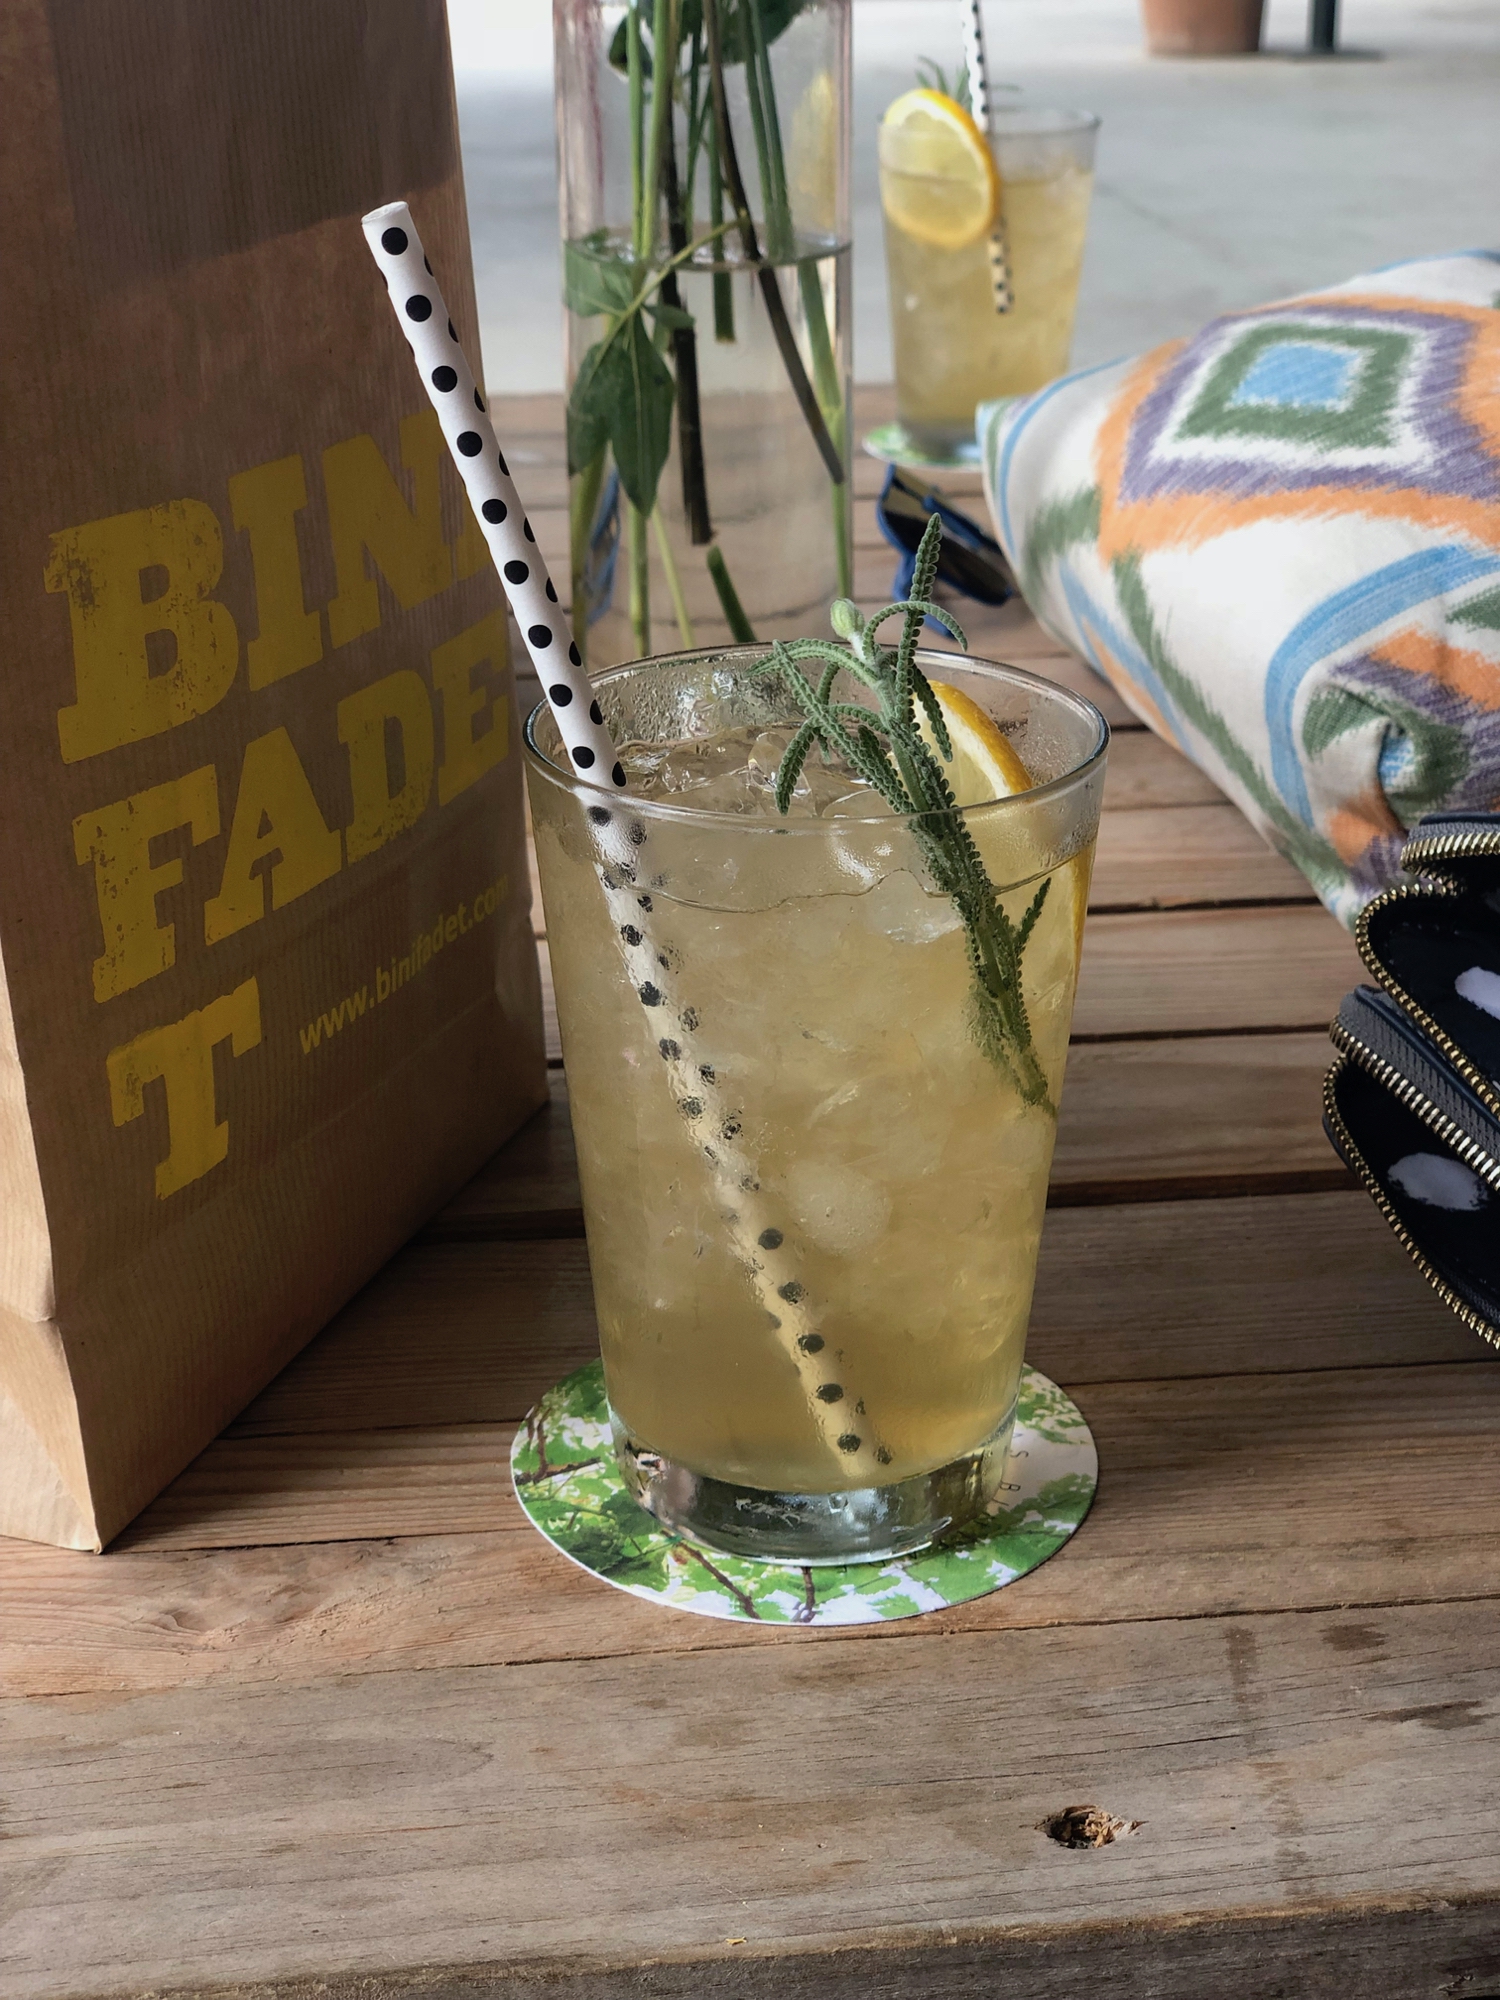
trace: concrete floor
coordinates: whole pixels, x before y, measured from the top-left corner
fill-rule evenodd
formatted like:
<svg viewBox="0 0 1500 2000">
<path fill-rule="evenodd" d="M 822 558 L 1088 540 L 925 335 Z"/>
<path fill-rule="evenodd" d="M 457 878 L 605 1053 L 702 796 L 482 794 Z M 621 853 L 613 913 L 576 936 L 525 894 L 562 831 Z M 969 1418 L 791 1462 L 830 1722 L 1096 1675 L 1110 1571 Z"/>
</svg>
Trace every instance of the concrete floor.
<svg viewBox="0 0 1500 2000">
<path fill-rule="evenodd" d="M 1143 56 L 1135 0 L 986 0 L 987 31 L 994 78 L 1020 85 L 1030 101 L 1091 108 L 1103 117 L 1094 207 L 1074 352 L 1079 366 L 1138 350 L 1191 329 L 1221 310 L 1287 294 L 1418 254 L 1500 244 L 1500 0 L 1342 0 L 1340 38 L 1350 53 L 1329 62 L 1296 59 L 1306 39 L 1306 0 L 1268 0 L 1266 50 L 1260 57 L 1173 63 Z M 496 392 L 561 388 L 549 0 L 449 0 L 487 379 Z M 860 381 L 889 380 L 890 365 L 873 132 L 886 103 L 911 83 L 918 54 L 952 62 L 958 39 L 956 0 L 855 0 L 855 370 Z"/>
</svg>

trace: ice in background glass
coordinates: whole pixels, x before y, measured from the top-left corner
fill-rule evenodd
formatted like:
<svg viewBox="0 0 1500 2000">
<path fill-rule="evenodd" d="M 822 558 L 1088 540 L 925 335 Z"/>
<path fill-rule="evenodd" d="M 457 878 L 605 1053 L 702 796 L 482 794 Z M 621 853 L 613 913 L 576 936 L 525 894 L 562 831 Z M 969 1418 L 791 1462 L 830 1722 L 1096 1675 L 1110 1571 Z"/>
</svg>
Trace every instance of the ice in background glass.
<svg viewBox="0 0 1500 2000">
<path fill-rule="evenodd" d="M 654 1513 L 712 1546 L 807 1562 L 907 1551 L 983 1513 L 1003 1480 L 1047 1187 L 1100 800 L 1107 730 L 1088 702 L 1018 670 L 922 652 L 919 663 L 995 716 L 1032 776 L 1036 789 L 968 810 L 964 819 L 1011 916 L 1018 919 L 1044 877 L 1052 883 L 1022 958 L 1022 987 L 1046 1098 L 1030 1103 L 971 1037 L 967 941 L 952 902 L 927 879 L 912 829 L 848 774 L 810 760 L 791 817 L 778 817 L 769 788 L 797 715 L 744 671 L 762 649 L 692 653 L 615 670 L 595 690 L 632 777 L 626 801 L 568 772 L 551 715 L 539 707 L 527 726 L 528 772 L 608 1391 L 626 1479 Z M 678 1024 L 658 1017 L 627 972 L 599 880 L 622 816 L 635 828 L 639 893 L 694 1044 L 732 1118 L 736 1146 L 755 1161 L 755 1198 L 797 1258 L 798 1286 L 838 1364 L 854 1423 L 879 1435 L 889 1477 L 854 1492 L 727 1234 L 703 1121 L 669 1091 L 661 1057 Z"/>
<path fill-rule="evenodd" d="M 924 452 L 943 457 L 973 440 L 975 408 L 988 399 L 1033 391 L 1067 371 L 1091 194 L 1098 119 L 1090 113 L 1020 108 L 996 111 L 993 149 L 999 175 L 1015 304 L 1003 315 L 995 307 L 986 233 L 958 250 L 918 238 L 896 223 L 890 210 L 901 210 L 899 181 L 917 166 L 908 128 L 881 126 L 879 150 L 898 417 Z"/>
</svg>

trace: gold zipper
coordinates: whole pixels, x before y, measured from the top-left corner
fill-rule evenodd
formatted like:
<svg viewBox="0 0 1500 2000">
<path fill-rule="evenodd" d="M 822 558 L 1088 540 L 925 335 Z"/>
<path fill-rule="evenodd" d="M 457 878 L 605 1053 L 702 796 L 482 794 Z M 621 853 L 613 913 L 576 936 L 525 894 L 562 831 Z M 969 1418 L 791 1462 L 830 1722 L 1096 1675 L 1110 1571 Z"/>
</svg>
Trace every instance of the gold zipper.
<svg viewBox="0 0 1500 2000">
<path fill-rule="evenodd" d="M 1355 943 L 1365 967 L 1408 1016 L 1436 1046 L 1495 1117 L 1500 1118 L 1500 1096 L 1493 1081 L 1482 1072 L 1444 1030 L 1395 980 L 1376 956 L 1368 934 L 1371 912 L 1400 900 L 1434 896 L 1459 897 L 1462 892 L 1456 884 L 1446 880 L 1431 880 L 1392 888 L 1363 909 L 1356 922 Z M 1500 840 L 1494 850 L 1500 854 Z M 1450 837 L 1450 847 L 1458 837 Z"/>
<path fill-rule="evenodd" d="M 1355 1035 L 1336 1017 L 1329 1030 L 1330 1038 L 1343 1053 L 1353 1055 L 1399 1103 L 1411 1111 L 1467 1164 L 1500 1192 L 1500 1161 L 1487 1152 L 1392 1064 Z"/>
<path fill-rule="evenodd" d="M 1500 827 L 1490 832 L 1478 834 L 1451 833 L 1422 836 L 1419 830 L 1404 847 L 1401 864 L 1404 871 L 1413 872 L 1412 864 L 1420 865 L 1434 861 L 1462 857 L 1500 854 Z"/>
<path fill-rule="evenodd" d="M 1361 1046 L 1348 1036 L 1348 1044 L 1326 1076 L 1323 1091 L 1324 1114 L 1339 1139 L 1344 1154 L 1409 1257 L 1437 1295 L 1469 1330 L 1479 1335 L 1489 1343 L 1500 1349 L 1500 1332 L 1447 1284 L 1416 1244 L 1350 1134 L 1335 1101 L 1335 1082 L 1350 1058 L 1350 1049 Z M 1389 1073 L 1390 1065 L 1380 1065 Z"/>
</svg>

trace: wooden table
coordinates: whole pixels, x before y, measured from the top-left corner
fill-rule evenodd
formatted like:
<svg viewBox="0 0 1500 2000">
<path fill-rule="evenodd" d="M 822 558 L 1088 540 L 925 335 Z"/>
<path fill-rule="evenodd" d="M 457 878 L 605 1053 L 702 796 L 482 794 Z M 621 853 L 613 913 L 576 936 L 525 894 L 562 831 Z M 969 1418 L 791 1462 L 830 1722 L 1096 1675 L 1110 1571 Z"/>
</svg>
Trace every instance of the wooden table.
<svg viewBox="0 0 1500 2000">
<path fill-rule="evenodd" d="M 844 1633 L 759 1630 L 655 1610 L 576 1572 L 523 1522 L 505 1472 L 511 1427 L 538 1392 L 593 1351 L 595 1336 L 561 1071 L 553 1101 L 101 1559 L 8 1542 L 0 1558 L 0 1992 L 8 2000 L 172 1990 L 446 2000 L 493 1995 L 1051 2000 L 1051 1996 L 1460 1996 L 1500 1994 L 1496 1441 L 1500 1369 L 1427 1292 L 1318 1129 L 1327 1018 L 1359 971 L 1350 942 L 1210 785 L 1015 609 L 970 620 L 976 651 L 1032 663 L 1101 699 L 1117 728 L 1030 1356 L 1074 1391 L 1098 1437 L 1103 1479 L 1088 1523 L 1055 1560 L 991 1598 L 925 1619 Z M 501 413 L 519 476 L 560 503 L 555 403 Z M 1086 1802 L 1143 1825 L 1108 1847 L 1073 1852 L 1041 1831 L 1050 1814 Z M 861 463 L 860 593 L 884 597 L 890 569 L 868 507 L 878 468 Z"/>
</svg>

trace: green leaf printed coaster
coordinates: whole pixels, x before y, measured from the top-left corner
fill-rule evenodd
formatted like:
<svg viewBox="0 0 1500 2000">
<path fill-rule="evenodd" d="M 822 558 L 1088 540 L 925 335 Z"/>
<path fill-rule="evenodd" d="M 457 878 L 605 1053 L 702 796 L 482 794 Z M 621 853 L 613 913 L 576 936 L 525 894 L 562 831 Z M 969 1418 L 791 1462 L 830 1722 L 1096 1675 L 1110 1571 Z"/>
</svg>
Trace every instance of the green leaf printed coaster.
<svg viewBox="0 0 1500 2000">
<path fill-rule="evenodd" d="M 1008 1476 L 1007 1505 L 981 1533 L 898 1560 L 823 1567 L 768 1564 L 704 1549 L 660 1527 L 627 1492 L 613 1455 L 601 1362 L 596 1359 L 544 1394 L 516 1434 L 511 1453 L 512 1476 L 523 1510 L 548 1541 L 586 1571 L 636 1596 L 699 1615 L 801 1625 L 846 1625 L 901 1619 L 983 1597 L 1039 1566 L 1071 1536 L 1089 1510 L 1097 1484 L 1097 1452 L 1078 1406 L 1056 1385 L 1031 1367 L 1023 1368 Z"/>
<path fill-rule="evenodd" d="M 863 449 L 870 456 L 889 463 L 928 470 L 972 471 L 981 468 L 982 460 L 977 440 L 965 439 L 950 452 L 934 452 L 923 446 L 896 420 L 875 427 L 862 438 Z"/>
</svg>

